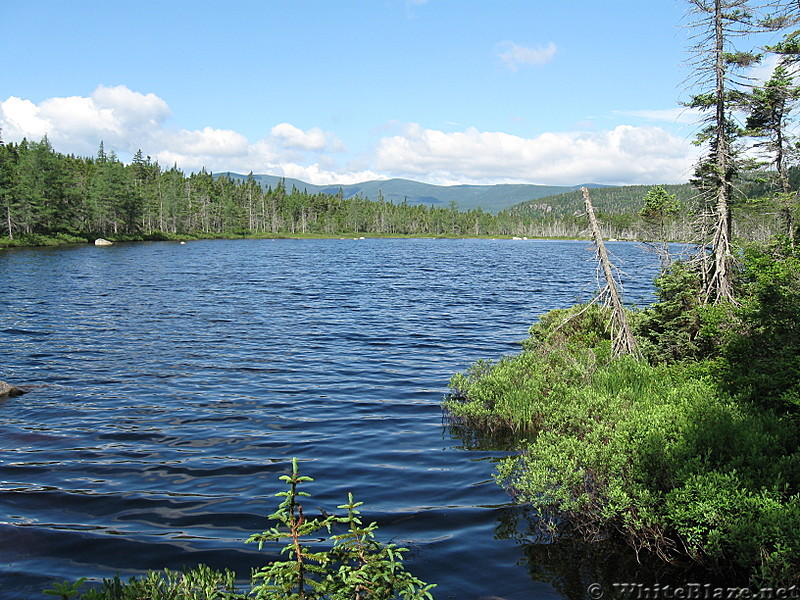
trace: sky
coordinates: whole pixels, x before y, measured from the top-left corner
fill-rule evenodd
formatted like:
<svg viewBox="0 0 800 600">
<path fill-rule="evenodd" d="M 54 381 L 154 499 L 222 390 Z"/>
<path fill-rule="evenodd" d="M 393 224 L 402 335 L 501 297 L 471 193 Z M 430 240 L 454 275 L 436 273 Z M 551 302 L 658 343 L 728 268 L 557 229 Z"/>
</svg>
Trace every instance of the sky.
<svg viewBox="0 0 800 600">
<path fill-rule="evenodd" d="M 693 144 L 698 117 L 680 106 L 689 96 L 688 36 L 685 0 L 304 0 L 70 0 L 3 0 L 0 4 L 0 137 L 5 143 L 48 138 L 57 152 L 96 156 L 100 142 L 127 163 L 138 149 L 164 167 L 286 176 L 317 184 L 343 184 L 398 177 L 442 185 L 465 184 L 528 183 L 552 185 L 681 183 L 688 180 L 699 151 Z"/>
</svg>

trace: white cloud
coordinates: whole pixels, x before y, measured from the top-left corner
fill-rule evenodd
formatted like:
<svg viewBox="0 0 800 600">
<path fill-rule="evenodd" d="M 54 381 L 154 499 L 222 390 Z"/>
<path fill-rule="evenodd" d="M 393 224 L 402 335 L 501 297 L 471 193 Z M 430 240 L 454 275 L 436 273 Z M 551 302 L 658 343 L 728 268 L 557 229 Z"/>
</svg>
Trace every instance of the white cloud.
<svg viewBox="0 0 800 600">
<path fill-rule="evenodd" d="M 329 170 L 316 163 L 307 166 L 290 163 L 273 165 L 273 170 L 269 172 L 275 175 L 298 179 L 319 185 L 348 185 L 366 181 L 387 179 L 386 176 L 370 170 L 354 171 L 343 173 L 339 171 Z"/>
<path fill-rule="evenodd" d="M 282 123 L 273 127 L 270 133 L 272 139 L 279 145 L 288 149 L 293 149 L 320 152 L 332 148 L 340 149 L 341 145 L 338 139 L 318 128 L 313 128 L 307 131 L 304 131 L 288 123 Z"/>
<path fill-rule="evenodd" d="M 401 135 L 381 139 L 376 156 L 376 169 L 400 177 L 419 178 L 438 183 L 530 182 L 565 185 L 587 182 L 606 183 L 664 183 L 684 181 L 696 158 L 691 145 L 659 128 L 621 126 L 609 131 L 585 133 L 546 133 L 532 139 L 498 132 L 481 132 L 473 128 L 454 133 L 425 129 L 416 124 L 409 124 Z"/>
<path fill-rule="evenodd" d="M 58 97 L 48 99 L 37 105 L 27 100 L 11 97 L 0 105 L 0 125 L 7 140 L 18 140 L 24 137 L 37 140 L 46 134 L 55 147 L 64 151 L 85 155 L 94 153 L 102 139 L 109 147 L 115 147 L 121 150 L 131 150 L 132 140 L 149 141 L 158 134 L 170 113 L 166 102 L 154 95 L 135 92 L 124 86 L 111 87 L 99 86 L 90 97 Z"/>
<path fill-rule="evenodd" d="M 253 142 L 237 131 L 207 127 L 200 129 L 180 129 L 169 126 L 171 112 L 166 102 L 153 94 L 142 94 L 123 87 L 99 87 L 88 97 L 51 98 L 38 104 L 13 96 L 0 103 L 0 123 L 3 141 L 37 140 L 46 134 L 57 151 L 85 156 L 94 155 L 101 139 L 107 151 L 115 151 L 125 161 L 139 148 L 167 168 L 174 164 L 186 171 L 200 170 L 266 173 L 301 179 L 315 184 L 343 184 L 389 177 L 406 177 L 439 184 L 522 182 L 567 185 L 588 182 L 613 184 L 685 182 L 691 170 L 697 151 L 686 139 L 676 137 L 660 127 L 636 127 L 626 124 L 607 131 L 546 133 L 534 138 L 468 128 L 454 133 L 425 128 L 417 124 L 393 124 L 394 135 L 385 130 L 372 132 L 378 136 L 375 147 L 356 156 L 345 153 L 341 139 L 317 127 L 305 130 L 285 122 L 274 125 L 266 136 Z M 638 116 L 657 119 L 676 118 L 670 112 L 640 112 Z"/>
<path fill-rule="evenodd" d="M 24 137 L 29 136 L 35 139 L 39 139 L 48 133 L 50 129 L 50 123 L 41 117 L 39 108 L 31 101 L 12 96 L 0 104 L 0 125 L 2 129 L 3 139 L 7 141 L 19 141 Z"/>
<path fill-rule="evenodd" d="M 164 144 L 168 145 L 169 149 L 180 154 L 225 157 L 235 157 L 248 153 L 248 141 L 246 137 L 232 130 L 220 130 L 207 127 L 202 130 L 189 131 L 183 130 L 176 132 L 165 132 L 161 134 Z"/>
<path fill-rule="evenodd" d="M 498 55 L 507 67 L 513 71 L 517 71 L 521 65 L 537 65 L 549 62 L 554 58 L 557 51 L 557 47 L 555 43 L 551 42 L 543 47 L 530 48 L 519 45 L 509 41 L 505 41 L 498 45 L 497 50 Z"/>
<path fill-rule="evenodd" d="M 100 85 L 91 96 L 92 104 L 100 111 L 110 111 L 120 125 L 128 127 L 135 126 L 152 128 L 161 126 L 165 120 L 171 116 L 171 112 L 166 102 L 153 93 L 143 94 L 129 90 L 126 86 L 107 87 Z"/>
<path fill-rule="evenodd" d="M 119 137 L 123 130 L 122 125 L 113 108 L 99 106 L 93 102 L 92 98 L 81 97 L 52 98 L 43 102 L 39 108 L 39 113 L 50 126 L 52 132 L 51 137 L 58 138 L 69 138 L 79 135 L 85 136 L 90 135 L 95 138 L 107 136 L 114 138 Z"/>
<path fill-rule="evenodd" d="M 59 97 L 47 99 L 39 104 L 12 96 L 0 104 L 0 125 L 3 141 L 19 141 L 24 137 L 37 141 L 46 135 L 57 151 L 85 156 L 93 156 L 102 140 L 107 151 L 115 151 L 124 159 L 140 149 L 166 167 L 176 164 L 185 171 L 196 171 L 202 168 L 213 171 L 265 172 L 294 177 L 300 174 L 315 178 L 307 181 L 330 183 L 335 177 L 334 172 L 320 164 L 325 162 L 324 153 L 343 152 L 343 143 L 335 136 L 316 127 L 305 131 L 288 123 L 281 123 L 273 127 L 269 135 L 265 138 L 252 142 L 236 131 L 206 127 L 194 130 L 171 128 L 167 122 L 171 114 L 168 104 L 156 95 L 139 93 L 122 86 L 111 87 L 99 86 L 89 97 Z M 300 166 L 304 162 L 310 162 L 310 166 Z M 309 161 L 308 152 L 314 156 Z"/>
</svg>

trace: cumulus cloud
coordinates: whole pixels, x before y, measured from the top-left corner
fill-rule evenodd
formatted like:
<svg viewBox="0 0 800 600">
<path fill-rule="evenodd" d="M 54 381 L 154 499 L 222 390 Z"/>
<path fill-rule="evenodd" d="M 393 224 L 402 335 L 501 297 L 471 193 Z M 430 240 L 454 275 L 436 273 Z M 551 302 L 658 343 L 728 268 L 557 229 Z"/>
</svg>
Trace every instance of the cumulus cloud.
<svg viewBox="0 0 800 600">
<path fill-rule="evenodd" d="M 340 148 L 339 140 L 330 134 L 325 132 L 318 128 L 313 128 L 307 131 L 304 131 L 288 123 L 282 123 L 273 127 L 270 133 L 273 140 L 280 145 L 288 149 L 296 149 L 308 151 L 320 152 L 329 148 Z"/>
<path fill-rule="evenodd" d="M 237 131 L 207 127 L 200 129 L 181 129 L 170 125 L 171 112 L 167 103 L 156 95 L 137 93 L 124 86 L 110 87 L 100 86 L 88 97 L 51 98 L 38 104 L 15 96 L 0 102 L 0 125 L 3 141 L 12 142 L 26 138 L 36 140 L 47 134 L 56 151 L 87 156 L 95 154 L 100 141 L 127 161 L 138 148 L 167 168 L 176 165 L 187 172 L 200 170 L 266 173 L 299 179 L 317 184 L 345 184 L 390 177 L 405 177 L 439 184 L 523 182 L 566 185 L 588 182 L 618 184 L 686 181 L 697 152 L 686 139 L 676 137 L 658 126 L 640 127 L 625 125 L 607 131 L 546 133 L 532 138 L 471 128 L 449 133 L 415 124 L 392 124 L 390 130 L 374 131 L 375 145 L 356 156 L 347 154 L 339 137 L 315 127 L 305 130 L 284 121 L 273 126 L 263 138 L 253 141 Z M 649 113 L 652 118 L 667 118 L 667 113 Z"/>
<path fill-rule="evenodd" d="M 449 133 L 423 128 L 416 124 L 409 124 L 401 134 L 382 139 L 376 153 L 376 169 L 401 177 L 421 178 L 439 183 L 449 183 L 513 181 L 563 185 L 591 182 L 612 184 L 627 183 L 677 182 L 685 179 L 695 159 L 691 145 L 657 127 L 620 126 L 610 131 L 575 133 L 546 133 L 534 138 L 526 138 L 499 132 L 481 132 L 473 128 L 461 132 Z"/>
<path fill-rule="evenodd" d="M 151 128 L 160 127 L 165 120 L 171 116 L 171 112 L 166 102 L 153 93 L 143 94 L 129 90 L 126 86 L 107 87 L 100 85 L 91 96 L 92 104 L 100 111 L 105 111 L 111 114 L 119 125 L 127 128 L 134 127 L 142 127 Z"/>
<path fill-rule="evenodd" d="M 50 129 L 50 123 L 39 115 L 39 107 L 31 101 L 12 96 L 0 104 L 0 124 L 5 139 L 10 141 L 19 140 L 27 136 L 35 138 L 40 138 L 47 134 Z"/>
<path fill-rule="evenodd" d="M 309 165 L 300 165 L 291 163 L 273 165 L 274 170 L 269 172 L 281 176 L 298 179 L 318 185 L 349 185 L 367 181 L 388 179 L 385 175 L 369 170 L 350 171 L 344 172 L 337 170 L 330 170 L 317 163 Z"/>
<path fill-rule="evenodd" d="M 556 44 L 552 42 L 543 47 L 531 48 L 519 45 L 509 41 L 505 41 L 497 46 L 497 53 L 499 57 L 507 67 L 513 71 L 517 71 L 521 66 L 530 65 L 539 65 L 549 62 L 555 57 L 557 50 Z"/>
<path fill-rule="evenodd" d="M 113 87 L 100 86 L 88 97 L 75 96 L 50 98 L 38 104 L 13 96 L 0 103 L 0 126 L 4 141 L 20 141 L 23 137 L 37 141 L 46 135 L 57 151 L 85 156 L 93 156 L 102 140 L 107 151 L 115 151 L 124 159 L 140 148 L 164 166 L 170 167 L 174 164 L 187 171 L 196 171 L 204 168 L 214 171 L 268 172 L 289 177 L 301 173 L 329 182 L 335 175 L 322 165 L 325 153 L 343 152 L 343 143 L 335 136 L 316 127 L 305 131 L 288 123 L 281 123 L 273 127 L 265 138 L 253 142 L 237 131 L 209 127 L 193 130 L 170 127 L 168 123 L 171 111 L 166 101 L 151 93 L 141 94 L 121 85 Z M 306 167 L 301 166 L 302 162 L 312 163 Z"/>
<path fill-rule="evenodd" d="M 248 141 L 246 137 L 232 130 L 221 130 L 207 127 L 201 130 L 189 131 L 183 130 L 169 134 L 169 148 L 180 154 L 189 155 L 232 157 L 240 156 L 248 152 Z"/>
<path fill-rule="evenodd" d="M 27 100 L 11 97 L 0 104 L 0 123 L 5 138 L 11 140 L 27 137 L 37 140 L 46 134 L 55 147 L 79 154 L 91 153 L 96 150 L 100 140 L 126 151 L 132 138 L 148 140 L 157 133 L 171 113 L 165 101 L 152 94 L 143 94 L 132 91 L 124 86 L 111 87 L 99 86 L 90 97 L 60 97 L 48 99 L 37 105 Z"/>
</svg>

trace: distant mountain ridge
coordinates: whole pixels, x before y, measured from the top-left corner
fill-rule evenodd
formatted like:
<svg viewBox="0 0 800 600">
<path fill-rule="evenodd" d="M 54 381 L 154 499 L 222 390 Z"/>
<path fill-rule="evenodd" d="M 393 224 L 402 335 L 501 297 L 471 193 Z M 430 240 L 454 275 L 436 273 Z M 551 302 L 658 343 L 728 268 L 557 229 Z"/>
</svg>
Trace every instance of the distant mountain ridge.
<svg viewBox="0 0 800 600">
<path fill-rule="evenodd" d="M 349 198 L 360 194 L 370 200 L 377 200 L 380 192 L 385 200 L 397 204 L 405 201 L 411 204 L 421 204 L 445 207 L 452 201 L 461 210 L 481 209 L 494 214 L 508 207 L 524 202 L 564 193 L 586 187 L 606 187 L 595 184 L 587 184 L 572 186 L 553 186 L 530 184 L 459 185 L 445 186 L 423 183 L 405 179 L 372 180 L 348 185 L 317 185 L 294 179 L 262 174 L 252 176 L 263 188 L 276 187 L 282 178 L 287 191 L 295 187 L 299 190 L 304 190 L 311 194 L 319 193 L 336 194 L 341 190 L 344 197 Z M 246 179 L 247 175 L 228 172 L 214 174 L 218 176 L 228 176 L 234 179 Z"/>
</svg>

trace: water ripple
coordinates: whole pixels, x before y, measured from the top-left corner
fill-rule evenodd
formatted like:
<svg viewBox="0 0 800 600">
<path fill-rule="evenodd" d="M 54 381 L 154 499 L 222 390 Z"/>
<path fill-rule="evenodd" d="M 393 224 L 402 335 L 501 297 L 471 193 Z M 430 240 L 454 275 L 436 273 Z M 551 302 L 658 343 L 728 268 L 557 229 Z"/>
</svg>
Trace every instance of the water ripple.
<svg viewBox="0 0 800 600">
<path fill-rule="evenodd" d="M 410 547 L 409 566 L 420 578 L 439 583 L 438 598 L 471 598 L 494 595 L 508 598 L 559 597 L 550 585 L 530 580 L 519 545 L 494 535 L 510 499 L 492 482 L 493 462 L 502 453 L 465 451 L 442 425 L 440 402 L 450 375 L 479 358 L 495 358 L 516 351 L 538 313 L 592 296 L 596 273 L 590 249 L 582 242 L 459 240 L 280 240 L 141 244 L 6 251 L 0 254 L 0 279 L 10 284 L 0 301 L 0 334 L 4 349 L 2 377 L 32 390 L 0 405 L 0 579 L 4 599 L 33 597 L 53 578 L 127 576 L 148 569 L 206 563 L 216 568 L 235 566 L 242 575 L 276 555 L 276 547 L 260 553 L 242 543 L 250 533 L 264 529 L 292 457 L 299 457 L 302 472 L 313 477 L 311 504 L 331 510 L 352 492 L 365 504 L 365 519 L 378 521 L 381 537 Z M 625 260 L 627 300 L 640 303 L 649 299 L 655 260 L 631 244 L 613 244 L 613 251 Z"/>
</svg>

